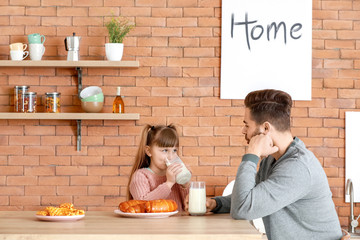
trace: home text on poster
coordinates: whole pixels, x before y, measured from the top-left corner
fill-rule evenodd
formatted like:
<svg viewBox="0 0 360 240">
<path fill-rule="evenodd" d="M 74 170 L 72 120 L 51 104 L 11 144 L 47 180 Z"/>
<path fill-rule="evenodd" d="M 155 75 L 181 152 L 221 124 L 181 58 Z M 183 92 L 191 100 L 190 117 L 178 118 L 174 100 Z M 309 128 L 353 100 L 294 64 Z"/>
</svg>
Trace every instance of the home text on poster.
<svg viewBox="0 0 360 240">
<path fill-rule="evenodd" d="M 258 25 L 252 26 L 254 24 L 258 22 L 258 20 L 254 20 L 252 21 L 248 19 L 248 14 L 246 11 L 245 18 L 244 22 L 235 22 L 235 18 L 234 13 L 232 13 L 231 20 L 231 38 L 233 38 L 234 32 L 234 27 L 237 25 L 244 25 L 245 34 L 247 43 L 248 50 L 251 51 L 251 44 L 250 40 L 257 40 L 261 38 L 265 30 L 262 25 Z M 283 39 L 285 46 L 287 42 L 287 27 L 286 22 L 282 21 L 277 24 L 273 22 L 267 25 L 266 28 L 267 40 L 270 41 L 270 36 L 273 31 L 274 40 L 275 40 L 280 29 L 283 29 Z M 296 23 L 291 26 L 289 33 L 290 37 L 295 40 L 300 39 L 302 35 L 299 31 L 303 28 L 301 23 Z M 251 32 L 250 29 L 251 27 Z M 250 30 L 250 34 L 249 33 Z"/>
</svg>

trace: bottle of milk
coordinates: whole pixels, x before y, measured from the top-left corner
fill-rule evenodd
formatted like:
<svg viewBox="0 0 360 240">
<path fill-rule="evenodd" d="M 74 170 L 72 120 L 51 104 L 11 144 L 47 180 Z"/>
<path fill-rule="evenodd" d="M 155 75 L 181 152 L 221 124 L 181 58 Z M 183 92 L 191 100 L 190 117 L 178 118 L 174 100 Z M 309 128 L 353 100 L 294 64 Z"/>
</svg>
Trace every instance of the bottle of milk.
<svg viewBox="0 0 360 240">
<path fill-rule="evenodd" d="M 174 159 L 168 160 L 166 157 L 166 165 L 168 166 L 174 163 L 180 163 L 182 167 L 182 171 L 178 174 L 177 173 L 176 179 L 176 183 L 181 184 L 181 185 L 186 183 L 190 181 L 191 177 L 192 176 L 190 172 L 186 167 L 184 163 L 182 161 L 177 155 Z"/>
</svg>

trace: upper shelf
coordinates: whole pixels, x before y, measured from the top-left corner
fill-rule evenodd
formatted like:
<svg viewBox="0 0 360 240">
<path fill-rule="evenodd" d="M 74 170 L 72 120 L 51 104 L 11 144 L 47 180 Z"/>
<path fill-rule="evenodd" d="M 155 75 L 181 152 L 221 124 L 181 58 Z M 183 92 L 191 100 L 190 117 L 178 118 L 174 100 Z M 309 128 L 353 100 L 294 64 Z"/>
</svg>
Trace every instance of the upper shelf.
<svg viewBox="0 0 360 240">
<path fill-rule="evenodd" d="M 108 68 L 119 67 L 132 67 L 136 68 L 139 67 L 139 61 L 117 61 L 95 60 L 74 61 L 58 60 L 44 60 L 38 61 L 26 60 L 20 61 L 4 60 L 0 60 L 0 67 L 85 67 L 89 68 L 92 67 L 96 68 L 97 67 L 105 68 L 110 67 Z"/>
<path fill-rule="evenodd" d="M 139 113 L 125 113 L 121 114 L 111 113 L 24 113 L 6 112 L 2 112 L 0 115 L 0 119 L 39 119 L 62 120 L 139 120 Z"/>
</svg>

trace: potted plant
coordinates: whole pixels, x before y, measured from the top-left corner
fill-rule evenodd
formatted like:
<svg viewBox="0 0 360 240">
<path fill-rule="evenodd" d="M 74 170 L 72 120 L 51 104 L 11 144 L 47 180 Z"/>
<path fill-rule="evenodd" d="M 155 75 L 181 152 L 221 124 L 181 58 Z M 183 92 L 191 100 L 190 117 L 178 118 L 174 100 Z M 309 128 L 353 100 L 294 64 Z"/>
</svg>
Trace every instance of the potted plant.
<svg viewBox="0 0 360 240">
<path fill-rule="evenodd" d="M 109 42 L 111 43 L 106 43 L 105 46 L 106 56 L 108 60 L 113 61 L 120 61 L 122 57 L 123 53 L 123 40 L 125 37 L 135 25 L 129 22 L 129 20 L 125 18 L 121 17 L 115 17 L 113 16 L 110 21 L 108 21 L 105 25 L 107 28 L 109 36 Z"/>
</svg>

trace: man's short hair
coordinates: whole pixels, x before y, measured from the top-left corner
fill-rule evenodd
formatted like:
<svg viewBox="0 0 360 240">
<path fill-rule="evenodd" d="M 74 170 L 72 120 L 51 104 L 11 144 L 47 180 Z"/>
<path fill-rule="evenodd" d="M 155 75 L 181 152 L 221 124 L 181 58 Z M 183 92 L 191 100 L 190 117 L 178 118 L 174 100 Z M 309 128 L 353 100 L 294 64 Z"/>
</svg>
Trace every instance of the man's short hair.
<svg viewBox="0 0 360 240">
<path fill-rule="evenodd" d="M 268 89 L 250 92 L 245 99 L 245 107 L 249 109 L 251 114 L 251 119 L 255 121 L 258 125 L 263 123 L 267 121 L 273 125 L 278 131 L 285 131 L 290 130 L 290 117 L 292 104 L 292 100 L 291 96 L 287 93 L 279 90 Z"/>
</svg>

